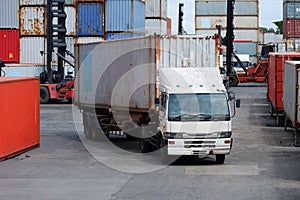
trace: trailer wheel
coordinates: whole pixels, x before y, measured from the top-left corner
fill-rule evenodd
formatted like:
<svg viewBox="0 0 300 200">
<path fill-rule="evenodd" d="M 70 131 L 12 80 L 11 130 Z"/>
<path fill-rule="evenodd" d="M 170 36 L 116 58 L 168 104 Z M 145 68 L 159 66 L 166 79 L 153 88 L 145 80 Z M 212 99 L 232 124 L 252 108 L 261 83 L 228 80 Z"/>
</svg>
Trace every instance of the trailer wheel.
<svg viewBox="0 0 300 200">
<path fill-rule="evenodd" d="M 50 96 L 48 89 L 46 87 L 42 86 L 41 88 L 40 86 L 40 103 L 45 104 L 49 102 Z"/>
<path fill-rule="evenodd" d="M 217 154 L 216 156 L 216 160 L 217 164 L 224 164 L 225 160 L 225 154 Z"/>
<path fill-rule="evenodd" d="M 236 87 L 238 84 L 238 80 L 236 76 L 229 76 L 229 86 L 232 87 Z"/>
</svg>

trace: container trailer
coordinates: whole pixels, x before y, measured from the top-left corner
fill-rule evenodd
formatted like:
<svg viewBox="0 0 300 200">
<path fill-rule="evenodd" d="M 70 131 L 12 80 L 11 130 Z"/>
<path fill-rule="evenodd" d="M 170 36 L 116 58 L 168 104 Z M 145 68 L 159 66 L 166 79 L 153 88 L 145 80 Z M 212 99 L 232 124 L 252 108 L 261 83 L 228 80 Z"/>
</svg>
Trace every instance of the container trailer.
<svg viewBox="0 0 300 200">
<path fill-rule="evenodd" d="M 270 110 L 272 117 L 275 113 L 276 117 L 276 123 L 278 127 L 280 125 L 282 120 L 282 116 L 284 116 L 284 112 L 282 99 L 283 95 L 283 82 L 284 66 L 284 62 L 289 60 L 291 61 L 296 60 L 300 60 L 300 53 L 284 52 L 280 53 L 269 53 L 269 59 L 268 80 L 268 90 L 267 97 L 270 103 Z"/>
<path fill-rule="evenodd" d="M 223 164 L 225 160 L 225 155 L 230 153 L 232 142 L 231 119 L 232 115 L 228 101 L 234 98 L 226 92 L 218 67 L 220 62 L 218 54 L 219 38 L 206 38 L 195 36 L 155 36 L 101 42 L 93 44 L 76 44 L 75 49 L 76 61 L 75 104 L 82 111 L 84 132 L 87 138 L 95 140 L 99 139 L 101 134 L 124 133 L 128 136 L 140 139 L 140 151 L 144 153 L 162 148 L 162 161 L 167 162 L 170 155 L 216 155 L 217 163 Z"/>
<path fill-rule="evenodd" d="M 283 107 L 285 114 L 285 129 L 286 131 L 288 125 L 292 125 L 291 126 L 294 130 L 294 145 L 296 146 L 300 146 L 300 144 L 298 140 L 299 139 L 299 135 L 298 130 L 300 126 L 300 115 L 299 98 L 300 93 L 299 89 L 300 77 L 300 61 L 286 61 L 284 67 L 284 74 L 283 95 Z"/>
</svg>

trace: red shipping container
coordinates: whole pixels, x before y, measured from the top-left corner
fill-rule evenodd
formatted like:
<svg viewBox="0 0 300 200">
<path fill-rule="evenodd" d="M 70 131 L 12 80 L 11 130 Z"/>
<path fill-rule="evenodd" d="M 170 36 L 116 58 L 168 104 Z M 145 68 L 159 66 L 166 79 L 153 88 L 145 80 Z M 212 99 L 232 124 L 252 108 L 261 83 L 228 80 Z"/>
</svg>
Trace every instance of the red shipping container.
<svg viewBox="0 0 300 200">
<path fill-rule="evenodd" d="M 300 19 L 284 19 L 283 24 L 283 37 L 286 38 L 299 38 L 300 36 Z"/>
<path fill-rule="evenodd" d="M 40 136 L 39 137 L 40 129 L 40 114 L 39 79 L 34 77 L 0 77 L 0 125 L 0 161 L 17 155 L 33 148 L 39 146 Z"/>
<path fill-rule="evenodd" d="M 19 63 L 20 61 L 20 43 L 19 30 L 11 30 L 1 29 L 0 32 L 0 57 L 4 63 Z"/>
<path fill-rule="evenodd" d="M 282 102 L 283 94 L 283 84 L 284 66 L 284 62 L 287 60 L 300 60 L 300 53 L 290 53 L 287 52 L 283 53 L 270 53 L 269 56 L 269 60 L 268 81 L 268 98 L 271 103 L 274 112 L 278 113 L 283 111 L 283 100 Z"/>
</svg>

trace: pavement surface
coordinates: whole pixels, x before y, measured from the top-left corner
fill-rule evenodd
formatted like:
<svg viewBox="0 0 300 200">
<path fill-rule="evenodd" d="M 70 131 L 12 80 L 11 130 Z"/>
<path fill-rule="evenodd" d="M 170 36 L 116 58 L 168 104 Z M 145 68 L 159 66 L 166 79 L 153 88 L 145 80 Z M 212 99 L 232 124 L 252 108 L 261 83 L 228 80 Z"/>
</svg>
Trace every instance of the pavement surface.
<svg viewBox="0 0 300 200">
<path fill-rule="evenodd" d="M 266 98 L 267 88 L 265 84 L 240 84 L 239 86 L 230 89 L 236 93 L 236 97 L 241 99 L 241 108 L 238 109 L 232 125 L 233 129 L 234 144 L 231 154 L 227 156 L 224 165 L 216 165 L 214 157 L 198 158 L 182 158 L 169 166 L 162 166 L 157 170 L 147 173 L 128 173 L 111 168 L 99 161 L 91 154 L 86 149 L 77 133 L 72 116 L 72 106 L 68 104 L 55 104 L 41 105 L 41 147 L 0 163 L 0 200 L 29 199 L 100 199 L 186 199 L 217 200 L 221 199 L 252 200 L 295 200 L 300 199 L 300 147 L 293 147 L 293 130 L 284 131 L 283 127 L 277 127 L 274 119 L 269 113 L 269 107 Z M 115 143 L 132 152 L 138 152 L 138 142 L 115 139 Z M 115 159 L 108 155 L 103 155 L 103 160 Z M 131 157 L 133 162 L 136 157 Z M 157 166 L 161 164 L 154 162 Z"/>
</svg>

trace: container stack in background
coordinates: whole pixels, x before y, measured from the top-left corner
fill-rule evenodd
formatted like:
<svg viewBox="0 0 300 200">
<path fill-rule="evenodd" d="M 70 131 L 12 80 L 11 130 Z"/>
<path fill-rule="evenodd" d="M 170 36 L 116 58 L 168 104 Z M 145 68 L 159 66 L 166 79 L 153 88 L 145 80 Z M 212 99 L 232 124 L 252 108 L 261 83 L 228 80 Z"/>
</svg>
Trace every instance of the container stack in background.
<svg viewBox="0 0 300 200">
<path fill-rule="evenodd" d="M 170 34 L 171 30 L 166 30 L 171 27 L 171 20 L 168 20 L 167 15 L 167 0 L 146 0 L 145 5 L 145 28 L 146 26 L 145 34 L 148 35 L 153 35 L 154 33 L 158 34 L 165 35 L 168 33 Z"/>
<path fill-rule="evenodd" d="M 18 14 L 19 6 L 19 0 L 1 0 L 0 13 L 0 57 L 4 63 L 19 63 L 20 61 L 20 44 L 19 31 L 20 33 L 19 26 L 19 18 Z"/>
<path fill-rule="evenodd" d="M 300 4 L 300 0 L 283 0 L 283 35 L 284 39 L 286 39 L 287 46 L 287 50 L 290 51 L 300 51 Z"/>
<path fill-rule="evenodd" d="M 141 36 L 145 35 L 145 0 L 105 0 L 105 39 L 108 40 L 128 38 L 132 37 Z"/>
<path fill-rule="evenodd" d="M 257 63 L 258 34 L 259 24 L 259 4 L 258 0 L 248 1 L 250 0 L 236 0 L 234 8 L 234 35 L 235 33 L 234 47 L 237 54 L 246 54 L 250 55 L 250 62 Z M 222 37 L 225 37 L 226 33 L 227 23 L 227 0 L 195 0 L 195 13 L 196 17 L 195 22 L 195 33 L 198 35 L 210 36 L 218 33 L 216 25 L 220 25 L 223 27 L 222 32 Z"/>
<path fill-rule="evenodd" d="M 74 45 L 77 43 L 88 43 L 133 37 L 144 36 L 146 31 L 146 26 L 151 27 L 148 31 L 148 34 L 166 34 L 167 26 L 171 27 L 171 20 L 167 21 L 167 0 L 149 0 L 146 6 L 144 0 L 65 0 L 66 24 L 67 31 L 66 36 L 67 50 L 74 55 Z M 47 59 L 47 0 L 1 0 L 0 15 L 0 43 L 2 44 L 0 48 L 0 57 L 8 67 L 2 68 L 7 76 L 38 76 L 46 69 Z M 57 63 L 57 56 L 54 52 L 52 58 L 53 69 L 55 70 Z M 65 62 L 65 72 L 73 70 L 69 65 Z M 66 59 L 72 63 L 75 62 L 73 58 L 66 54 Z"/>
</svg>

